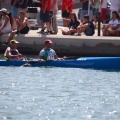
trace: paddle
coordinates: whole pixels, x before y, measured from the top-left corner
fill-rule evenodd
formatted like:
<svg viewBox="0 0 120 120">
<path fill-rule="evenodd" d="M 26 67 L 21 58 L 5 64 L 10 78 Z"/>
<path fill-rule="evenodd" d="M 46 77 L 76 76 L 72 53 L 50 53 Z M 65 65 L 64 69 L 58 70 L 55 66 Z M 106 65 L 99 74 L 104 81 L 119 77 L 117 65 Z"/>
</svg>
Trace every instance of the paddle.
<svg viewBox="0 0 120 120">
<path fill-rule="evenodd" d="M 26 61 L 26 63 L 22 65 L 25 67 L 28 67 L 33 65 L 39 62 L 43 62 L 44 63 L 52 60 L 41 61 L 35 60 L 32 59 L 32 61 Z M 74 56 L 68 56 L 70 57 L 64 56 L 63 59 L 64 60 L 76 59 L 80 57 Z M 30 60 L 31 60 L 31 59 L 27 59 Z M 61 60 L 62 60 L 62 59 L 61 58 Z"/>
<path fill-rule="evenodd" d="M 37 63 L 39 61 L 27 61 L 26 63 L 21 66 L 27 67 L 32 66 L 32 65 Z"/>
<path fill-rule="evenodd" d="M 68 60 L 73 59 L 77 59 L 81 57 L 75 56 L 67 56 L 69 57 L 65 56 L 64 55 L 63 59 Z"/>
</svg>

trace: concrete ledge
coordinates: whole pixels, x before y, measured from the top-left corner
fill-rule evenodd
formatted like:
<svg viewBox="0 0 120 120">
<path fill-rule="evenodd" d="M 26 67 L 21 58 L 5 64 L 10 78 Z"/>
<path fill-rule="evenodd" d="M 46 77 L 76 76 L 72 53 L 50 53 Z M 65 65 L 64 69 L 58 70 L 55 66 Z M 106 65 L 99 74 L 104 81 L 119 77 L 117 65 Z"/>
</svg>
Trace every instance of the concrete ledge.
<svg viewBox="0 0 120 120">
<path fill-rule="evenodd" d="M 67 36 L 61 35 L 60 31 L 57 35 L 45 35 L 37 34 L 37 31 L 39 30 L 30 30 L 30 31 L 28 34 L 24 35 L 21 34 L 17 36 L 16 34 L 14 37 L 14 39 L 18 40 L 20 43 L 19 48 L 20 52 L 30 54 L 38 54 L 40 50 L 44 47 L 44 40 L 47 39 L 51 39 L 53 42 L 53 47 L 59 56 L 60 55 L 65 55 L 90 56 L 119 56 L 120 54 L 120 37 L 107 37 L 99 36 L 101 37 L 95 36 L 77 36 L 65 35 Z M 6 47 L 1 44 L 7 39 L 8 35 L 6 34 L 0 36 L 0 50 L 1 52 L 5 51 Z"/>
</svg>

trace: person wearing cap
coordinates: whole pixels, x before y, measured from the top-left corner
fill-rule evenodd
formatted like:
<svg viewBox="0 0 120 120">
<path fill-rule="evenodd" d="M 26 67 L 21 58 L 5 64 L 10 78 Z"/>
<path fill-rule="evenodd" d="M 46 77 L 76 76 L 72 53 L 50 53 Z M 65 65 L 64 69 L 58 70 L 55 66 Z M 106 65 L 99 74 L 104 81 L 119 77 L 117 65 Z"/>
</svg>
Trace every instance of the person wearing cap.
<svg viewBox="0 0 120 120">
<path fill-rule="evenodd" d="M 17 46 L 19 42 L 15 40 L 11 40 L 10 43 L 10 47 L 7 47 L 6 52 L 5 50 L 4 56 L 5 60 L 9 61 L 10 60 L 23 60 L 22 54 L 18 52 L 20 51 L 17 50 Z"/>
<path fill-rule="evenodd" d="M 0 10 L 0 14 L 2 17 L 0 27 L 0 36 L 2 34 L 9 33 L 12 29 L 11 28 L 10 19 L 7 13 L 7 9 L 3 8 Z"/>
<path fill-rule="evenodd" d="M 45 48 L 42 49 L 39 54 L 39 61 L 44 62 L 44 61 L 58 59 L 56 60 L 61 60 L 64 58 L 59 58 L 54 50 L 51 48 L 52 42 L 52 41 L 48 39 L 46 40 L 45 40 L 44 44 L 45 42 Z"/>
</svg>

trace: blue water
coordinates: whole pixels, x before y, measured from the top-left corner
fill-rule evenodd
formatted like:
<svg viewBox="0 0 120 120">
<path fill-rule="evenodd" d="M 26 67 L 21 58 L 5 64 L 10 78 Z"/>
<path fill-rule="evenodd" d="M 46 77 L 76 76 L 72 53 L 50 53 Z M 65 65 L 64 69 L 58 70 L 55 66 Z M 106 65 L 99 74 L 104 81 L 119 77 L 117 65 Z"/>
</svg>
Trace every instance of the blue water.
<svg viewBox="0 0 120 120">
<path fill-rule="evenodd" d="M 0 120 L 119 120 L 120 118 L 120 72 L 114 71 L 109 72 L 109 71 L 96 70 L 84 69 L 62 68 L 44 68 L 35 67 L 37 68 L 27 67 L 0 67 Z"/>
</svg>

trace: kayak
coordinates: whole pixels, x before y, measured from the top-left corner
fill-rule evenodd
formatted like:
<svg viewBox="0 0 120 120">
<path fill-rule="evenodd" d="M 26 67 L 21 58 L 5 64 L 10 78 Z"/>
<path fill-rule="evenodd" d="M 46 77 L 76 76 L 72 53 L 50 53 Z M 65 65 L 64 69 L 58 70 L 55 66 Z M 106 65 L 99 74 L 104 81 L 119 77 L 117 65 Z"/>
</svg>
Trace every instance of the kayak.
<svg viewBox="0 0 120 120">
<path fill-rule="evenodd" d="M 83 68 L 98 69 L 113 69 L 120 70 L 120 57 L 81 57 L 81 58 L 69 60 L 52 60 L 45 62 L 40 62 L 37 60 L 24 60 L 26 61 L 19 60 L 21 61 L 14 60 L 12 61 L 0 60 L 0 66 L 24 66 L 39 67 L 45 66 L 46 68 L 46 66 L 55 67 L 59 67 L 74 68 Z"/>
</svg>

